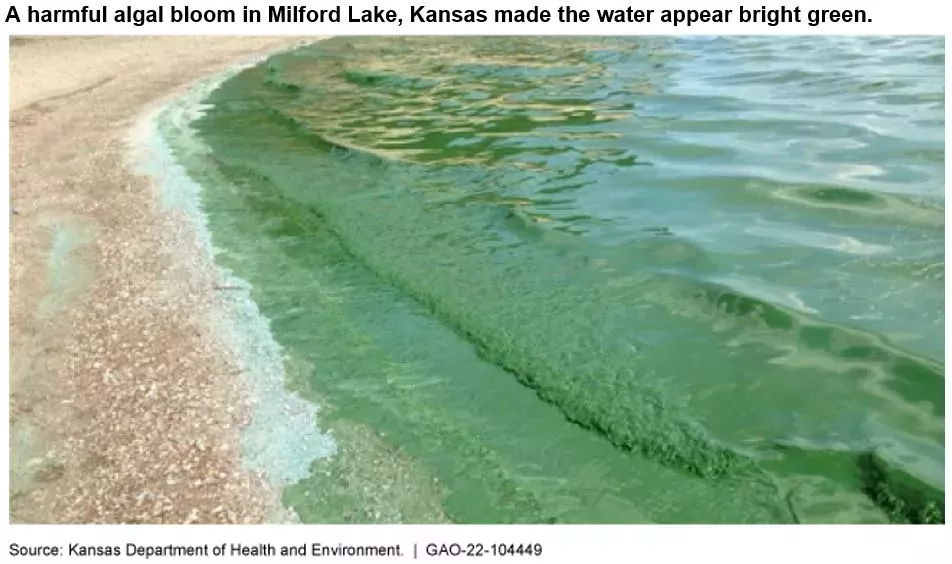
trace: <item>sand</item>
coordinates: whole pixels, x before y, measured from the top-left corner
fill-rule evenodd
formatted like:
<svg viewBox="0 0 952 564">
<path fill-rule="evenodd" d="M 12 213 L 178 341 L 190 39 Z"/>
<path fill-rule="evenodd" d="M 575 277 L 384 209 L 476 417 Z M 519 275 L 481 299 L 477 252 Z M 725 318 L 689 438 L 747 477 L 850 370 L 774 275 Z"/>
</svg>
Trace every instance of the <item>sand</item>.
<svg viewBox="0 0 952 564">
<path fill-rule="evenodd" d="M 248 401 L 237 376 L 239 368 L 223 349 L 207 321 L 219 305 L 211 261 L 202 251 L 188 220 L 160 207 L 152 179 L 136 173 L 130 157 L 129 132 L 141 116 L 201 77 L 224 69 L 239 60 L 289 46 L 303 38 L 69 37 L 16 40 L 11 43 L 11 196 L 10 345 L 11 521 L 33 523 L 255 523 L 292 518 L 280 510 L 279 494 L 263 477 L 243 469 L 238 433 L 248 420 Z"/>
</svg>

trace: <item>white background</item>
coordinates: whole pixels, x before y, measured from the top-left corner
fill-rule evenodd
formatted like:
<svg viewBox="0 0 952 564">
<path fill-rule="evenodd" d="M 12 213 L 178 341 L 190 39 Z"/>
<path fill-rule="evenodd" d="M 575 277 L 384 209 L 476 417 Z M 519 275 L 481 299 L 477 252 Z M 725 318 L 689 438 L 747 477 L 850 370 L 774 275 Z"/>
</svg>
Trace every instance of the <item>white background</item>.
<svg viewBox="0 0 952 564">
<path fill-rule="evenodd" d="M 612 562 L 812 562 L 902 562 L 915 559 L 933 561 L 948 553 L 950 535 L 946 527 L 852 526 L 783 527 L 779 526 L 336 526 L 18 526 L 4 525 L 0 559 L 9 559 L 9 544 L 66 546 L 70 542 L 121 546 L 124 552 L 126 544 L 206 544 L 267 542 L 276 545 L 326 544 L 401 544 L 411 560 L 413 543 L 418 543 L 419 556 L 427 560 L 475 560 L 463 557 L 445 559 L 427 558 L 423 549 L 427 543 L 542 543 L 544 556 L 482 557 L 476 561 L 564 562 L 598 564 Z M 360 10 L 377 6 L 396 9 L 404 19 L 402 27 L 391 24 L 158 24 L 135 27 L 130 24 L 37 24 L 3 23 L 6 35 L 34 34 L 133 35 L 137 34 L 226 35 L 390 35 L 413 34 L 444 35 L 496 35 L 771 34 L 947 34 L 950 19 L 944 2 L 920 0 L 898 2 L 866 1 L 749 2 L 711 1 L 646 1 L 633 3 L 635 8 L 660 10 L 667 9 L 735 9 L 735 23 L 674 26 L 656 21 L 650 24 L 496 24 L 409 24 L 409 2 L 381 0 L 377 2 L 340 3 L 345 19 L 348 5 Z M 805 23 L 776 26 L 736 23 L 737 5 L 753 8 L 801 7 L 804 17 L 807 9 L 862 8 L 873 21 L 867 24 L 827 24 L 811 28 Z M 560 5 L 589 9 L 594 17 L 595 8 L 626 8 L 632 4 L 607 0 L 474 2 L 419 1 L 430 8 L 485 9 L 528 9 L 537 4 L 555 13 Z M 240 14 L 243 4 L 266 12 L 269 4 L 259 0 L 239 2 L 190 0 L 163 5 L 204 9 L 233 8 Z M 25 19 L 27 5 L 38 9 L 79 8 L 81 1 L 13 2 Z M 9 215 L 3 213 L 3 271 L 9 280 Z M 145 9 L 159 7 L 160 2 L 113 2 L 106 4 L 110 13 L 127 5 Z M 2 348 L 5 368 L 9 366 L 9 323 L 3 325 Z M 1 139 L 4 168 L 9 164 L 9 119 Z M 337 6 L 336 2 L 314 0 L 296 4 L 316 8 Z M 8 402 L 3 401 L 2 436 L 8 440 Z M 2 74 L 4 103 L 9 105 L 9 69 Z M 8 457 L 4 454 L 2 479 L 8 491 Z M 0 511 L 8 520 L 8 496 L 1 496 Z M 219 558 L 215 561 L 260 561 L 264 558 Z M 9 200 L 9 174 L 2 174 L 4 193 Z M 4 63 L 9 65 L 8 40 L 1 46 Z M 17 558 L 22 561 L 60 561 L 64 558 Z M 6 295 L 1 307 L 9 320 L 9 301 Z M 4 377 L 2 386 L 8 394 L 9 379 Z"/>
<path fill-rule="evenodd" d="M 624 35 L 637 34 L 943 34 L 948 27 L 947 9 L 942 1 L 913 0 L 898 2 L 843 0 L 815 0 L 783 2 L 720 0 L 641 1 L 591 0 L 536 1 L 508 0 L 479 1 L 439 0 L 412 2 L 393 0 L 338 2 L 331 0 L 274 0 L 273 5 L 303 5 L 315 9 L 341 6 L 344 21 L 350 5 L 356 12 L 376 6 L 397 10 L 404 20 L 403 25 L 350 23 L 324 24 L 270 24 L 265 22 L 269 3 L 258 0 L 233 1 L 219 0 L 183 0 L 176 2 L 108 1 L 88 2 L 90 9 L 108 5 L 110 18 L 115 10 L 131 5 L 135 8 L 150 9 L 165 5 L 167 21 L 170 6 L 198 9 L 234 9 L 240 18 L 242 6 L 260 9 L 264 15 L 262 23 L 207 24 L 203 23 L 178 23 L 148 24 L 139 28 L 129 24 L 28 24 L 25 18 L 27 5 L 38 9 L 81 8 L 85 3 L 77 0 L 11 2 L 18 10 L 23 23 L 5 23 L 9 34 L 209 34 L 322 35 L 467 34 L 515 35 L 566 34 Z M 539 24 L 461 24 L 409 23 L 410 6 L 448 9 L 486 9 L 491 16 L 494 9 L 530 9 L 536 6 L 550 10 L 555 21 L 556 11 L 562 5 L 589 10 L 594 21 L 596 9 L 621 8 L 654 9 L 656 14 L 651 23 L 560 23 L 556 21 Z M 765 24 L 738 23 L 738 6 L 757 8 L 801 7 L 803 23 L 772 27 Z M 733 9 L 732 24 L 711 23 L 673 26 L 659 21 L 662 9 L 700 10 Z M 806 23 L 806 12 L 811 9 L 864 9 L 872 23 L 828 23 L 813 28 Z"/>
</svg>

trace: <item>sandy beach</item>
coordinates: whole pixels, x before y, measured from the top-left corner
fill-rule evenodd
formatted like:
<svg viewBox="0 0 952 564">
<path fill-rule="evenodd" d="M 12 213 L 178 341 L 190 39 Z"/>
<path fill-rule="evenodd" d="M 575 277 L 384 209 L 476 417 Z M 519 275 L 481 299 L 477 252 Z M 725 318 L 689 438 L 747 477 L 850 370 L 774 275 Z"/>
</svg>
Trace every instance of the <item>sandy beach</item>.
<svg viewBox="0 0 952 564">
<path fill-rule="evenodd" d="M 277 494 L 262 477 L 242 469 L 238 439 L 249 414 L 234 363 L 222 350 L 206 322 L 217 301 L 210 259 L 201 251 L 186 219 L 160 209 L 151 179 L 133 171 L 128 133 L 142 114 L 195 81 L 243 59 L 285 47 L 302 38 L 71 37 L 14 40 L 11 45 L 11 302 L 11 416 L 11 522 L 37 523 L 252 523 L 283 519 Z"/>
</svg>

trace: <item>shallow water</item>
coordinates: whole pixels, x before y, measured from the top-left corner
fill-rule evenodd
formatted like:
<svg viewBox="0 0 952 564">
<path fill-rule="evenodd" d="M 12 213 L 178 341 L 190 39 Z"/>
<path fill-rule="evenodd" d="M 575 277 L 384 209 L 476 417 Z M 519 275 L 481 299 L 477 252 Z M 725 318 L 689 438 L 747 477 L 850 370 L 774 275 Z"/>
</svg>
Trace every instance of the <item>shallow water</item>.
<svg viewBox="0 0 952 564">
<path fill-rule="evenodd" d="M 944 86 L 944 42 L 935 38 L 774 38 L 337 38 L 277 56 L 228 80 L 208 98 L 208 112 L 193 124 L 209 152 L 178 145 L 179 157 L 202 187 L 218 262 L 245 280 L 286 356 L 290 386 L 328 408 L 319 414 L 322 425 L 372 429 L 384 447 L 411 461 L 388 473 L 387 457 L 353 454 L 354 464 L 378 468 L 372 480 L 408 492 L 438 483 L 440 511 L 410 507 L 413 496 L 389 495 L 384 513 L 366 485 L 323 469 L 286 490 L 286 501 L 307 521 L 453 520 L 460 522 L 911 522 L 944 520 Z"/>
</svg>

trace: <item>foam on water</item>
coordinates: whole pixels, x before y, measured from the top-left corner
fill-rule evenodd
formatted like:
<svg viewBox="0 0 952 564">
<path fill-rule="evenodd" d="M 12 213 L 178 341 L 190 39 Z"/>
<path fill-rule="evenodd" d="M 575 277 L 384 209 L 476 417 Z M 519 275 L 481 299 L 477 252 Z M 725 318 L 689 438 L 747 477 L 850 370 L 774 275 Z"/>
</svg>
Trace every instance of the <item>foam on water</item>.
<svg viewBox="0 0 952 564">
<path fill-rule="evenodd" d="M 307 476 L 311 461 L 335 454 L 337 448 L 332 436 L 320 432 L 316 418 L 318 407 L 285 388 L 284 353 L 272 335 L 269 322 L 260 312 L 251 295 L 251 286 L 228 270 L 215 265 L 218 286 L 228 290 L 220 292 L 220 309 L 214 312 L 210 321 L 216 334 L 237 360 L 252 409 L 251 420 L 242 432 L 243 460 L 249 469 L 264 473 L 273 487 L 280 487 L 293 483 Z M 189 124 L 206 110 L 203 99 L 228 77 L 261 61 L 257 59 L 234 67 L 225 73 L 197 83 L 184 95 L 166 104 L 141 120 L 134 131 L 133 143 L 138 170 L 156 178 L 156 196 L 166 210 L 182 213 L 188 218 L 196 240 L 207 257 L 212 261 L 216 253 L 202 204 L 201 186 L 190 177 L 178 159 L 205 153 L 209 150 L 194 136 Z"/>
</svg>

